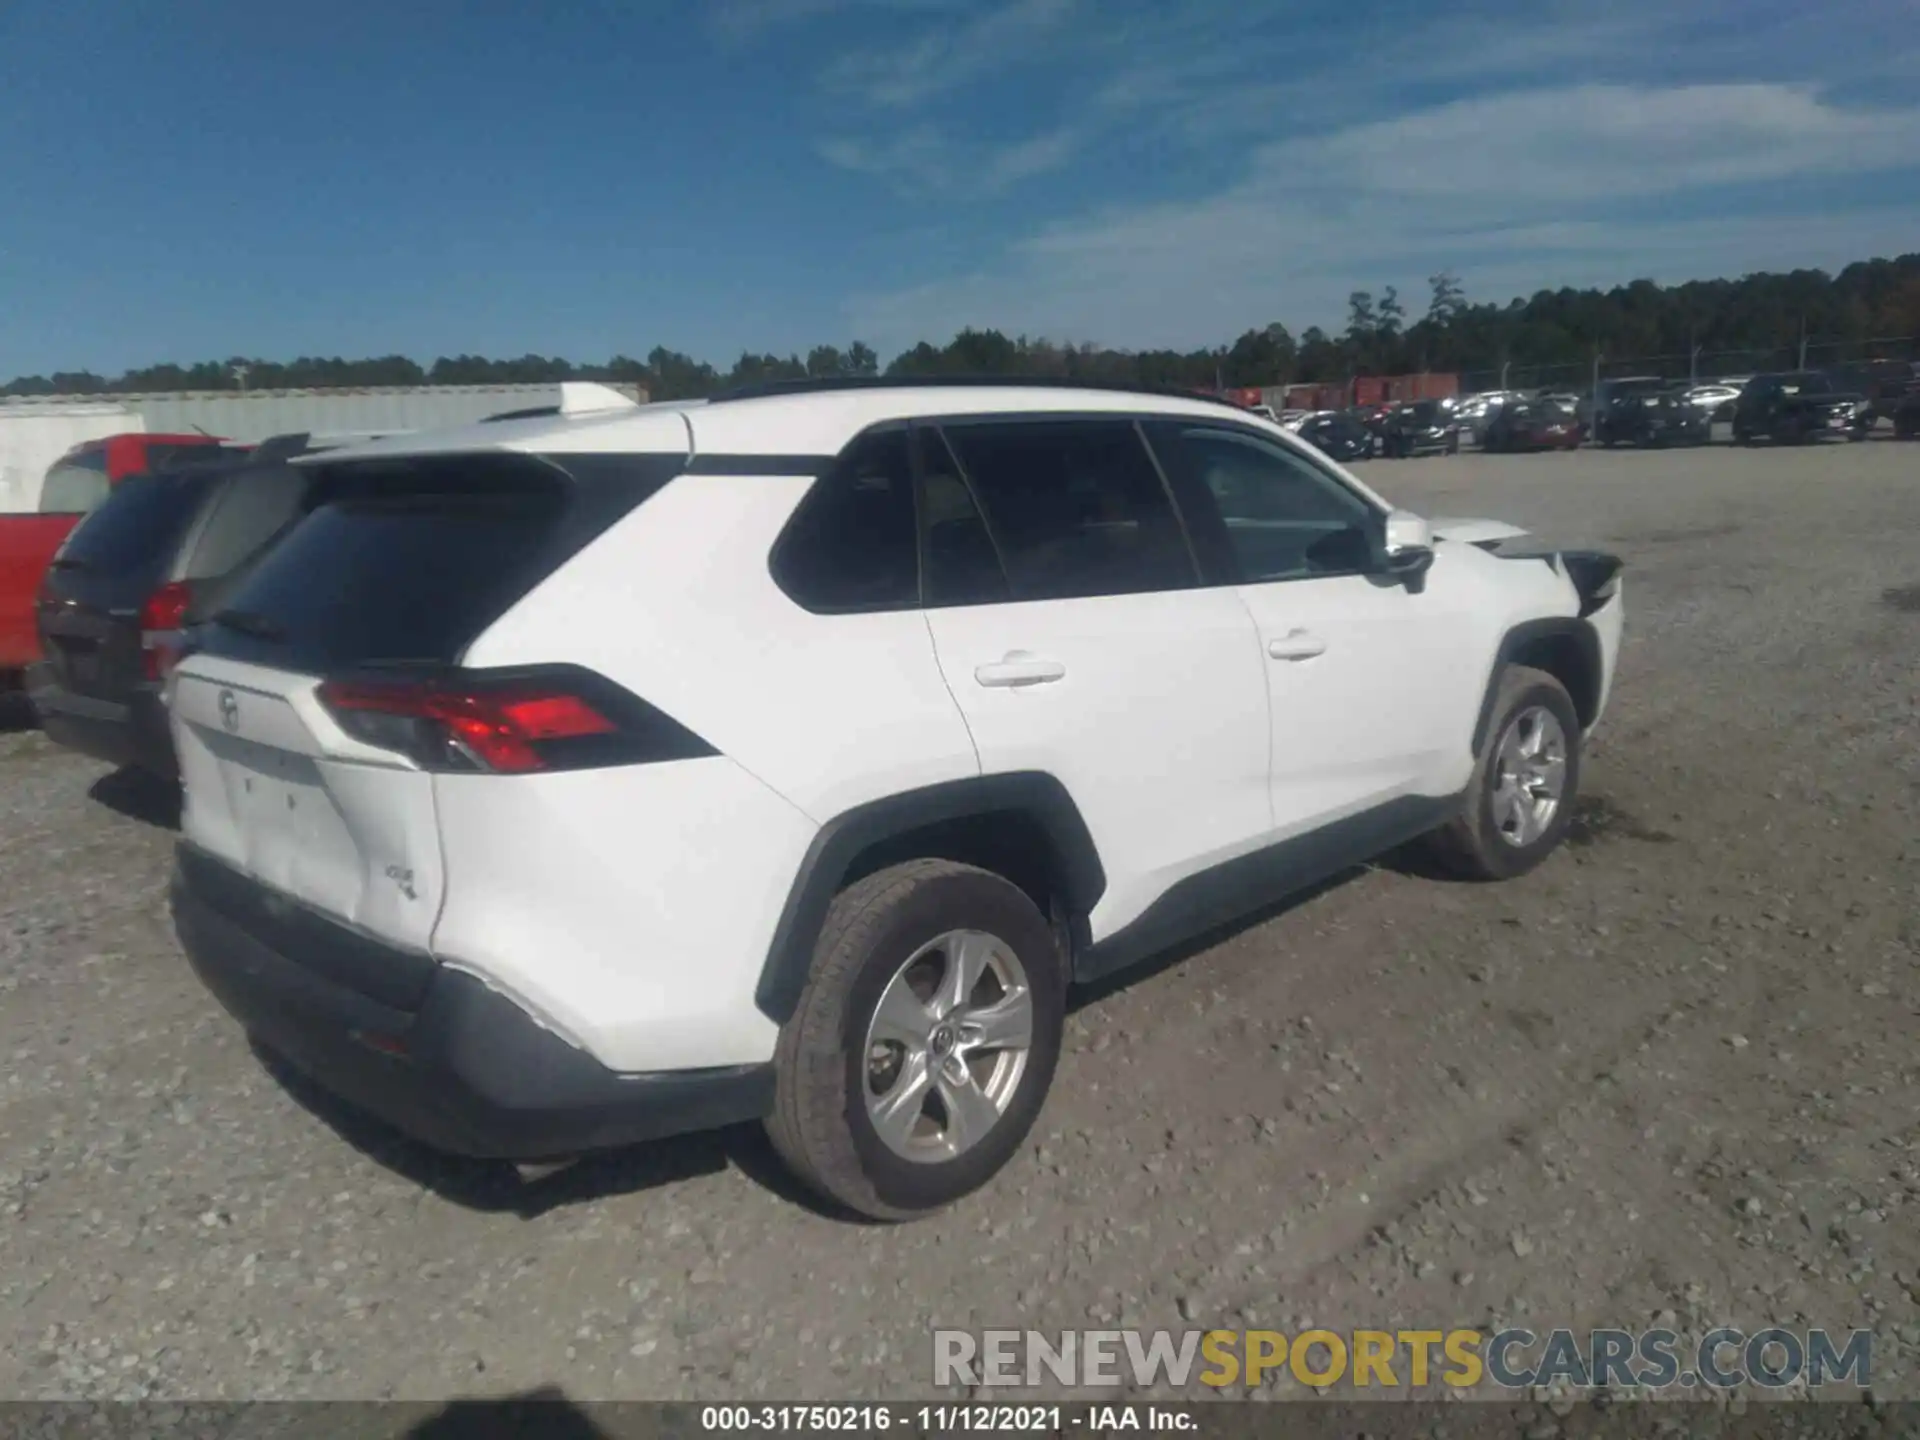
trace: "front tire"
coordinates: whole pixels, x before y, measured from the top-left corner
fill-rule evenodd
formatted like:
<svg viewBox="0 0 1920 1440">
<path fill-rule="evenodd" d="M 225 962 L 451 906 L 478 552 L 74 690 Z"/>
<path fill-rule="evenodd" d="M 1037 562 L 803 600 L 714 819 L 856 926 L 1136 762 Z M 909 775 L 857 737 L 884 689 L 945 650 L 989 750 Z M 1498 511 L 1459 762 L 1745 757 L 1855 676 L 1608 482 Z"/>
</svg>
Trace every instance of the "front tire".
<svg viewBox="0 0 1920 1440">
<path fill-rule="evenodd" d="M 1491 881 L 1515 878 L 1538 867 L 1564 839 L 1579 789 L 1581 732 L 1577 712 L 1565 687 L 1552 675 L 1529 667 L 1509 665 L 1500 676 L 1489 723 L 1459 816 L 1427 837 L 1427 851 L 1444 869 L 1464 879 Z"/>
<path fill-rule="evenodd" d="M 835 897 L 816 943 L 809 980 L 776 1048 L 776 1100 L 766 1126 L 773 1145 L 800 1180 L 831 1201 L 876 1220 L 903 1220 L 941 1209 L 986 1184 L 1016 1153 L 1042 1107 L 1058 1060 L 1064 1023 L 1066 968 L 1055 935 L 1033 901 L 1015 885 L 985 870 L 944 860 L 915 860 L 888 868 L 855 883 Z"/>
</svg>

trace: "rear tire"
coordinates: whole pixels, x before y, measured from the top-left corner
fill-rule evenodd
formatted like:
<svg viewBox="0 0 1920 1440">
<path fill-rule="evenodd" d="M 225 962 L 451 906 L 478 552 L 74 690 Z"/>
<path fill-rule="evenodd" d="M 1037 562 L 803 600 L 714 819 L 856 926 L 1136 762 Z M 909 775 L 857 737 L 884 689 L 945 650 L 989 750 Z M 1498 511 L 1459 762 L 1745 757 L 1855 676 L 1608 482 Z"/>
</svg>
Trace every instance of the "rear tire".
<svg viewBox="0 0 1920 1440">
<path fill-rule="evenodd" d="M 1458 817 L 1424 838 L 1425 851 L 1442 869 L 1465 880 L 1494 881 L 1515 878 L 1539 866 L 1563 841 L 1579 791 L 1581 732 L 1577 712 L 1564 686 L 1552 675 L 1529 667 L 1509 665 L 1499 676 L 1489 724 Z M 1551 806 L 1541 803 L 1551 791 Z"/>
<path fill-rule="evenodd" d="M 941 1209 L 984 1185 L 1016 1154 L 1044 1103 L 1062 1046 L 1067 970 L 1054 933 L 1032 900 L 1016 886 L 987 870 L 928 858 L 896 865 L 858 881 L 835 897 L 816 944 L 809 979 L 776 1047 L 776 1100 L 766 1126 L 774 1147 L 800 1180 L 827 1199 L 875 1220 L 903 1220 Z"/>
</svg>

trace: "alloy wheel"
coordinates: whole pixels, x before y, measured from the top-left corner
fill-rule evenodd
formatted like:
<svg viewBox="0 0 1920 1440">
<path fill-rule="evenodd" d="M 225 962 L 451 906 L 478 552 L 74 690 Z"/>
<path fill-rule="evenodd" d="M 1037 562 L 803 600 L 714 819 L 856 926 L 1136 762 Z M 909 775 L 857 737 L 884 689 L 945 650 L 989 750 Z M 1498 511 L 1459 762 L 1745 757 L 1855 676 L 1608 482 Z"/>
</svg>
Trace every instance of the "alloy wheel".
<svg viewBox="0 0 1920 1440">
<path fill-rule="evenodd" d="M 881 1141 L 901 1158 L 922 1163 L 948 1162 L 976 1146 L 1003 1118 L 1019 1088 L 1033 1043 L 1034 1011 L 1032 991 L 1025 969 L 1008 944 L 986 932 L 965 930 L 946 933 L 920 948 L 901 965 L 885 988 L 866 1032 L 863 1084 L 867 1115 Z"/>
<path fill-rule="evenodd" d="M 1516 847 L 1525 847 L 1538 841 L 1551 827 L 1563 801 L 1567 774 L 1567 735 L 1559 719 L 1548 708 L 1535 705 L 1522 710 L 1509 722 L 1496 748 L 1490 781 L 1492 788 L 1492 811 L 1495 828 L 1506 842 Z"/>
</svg>

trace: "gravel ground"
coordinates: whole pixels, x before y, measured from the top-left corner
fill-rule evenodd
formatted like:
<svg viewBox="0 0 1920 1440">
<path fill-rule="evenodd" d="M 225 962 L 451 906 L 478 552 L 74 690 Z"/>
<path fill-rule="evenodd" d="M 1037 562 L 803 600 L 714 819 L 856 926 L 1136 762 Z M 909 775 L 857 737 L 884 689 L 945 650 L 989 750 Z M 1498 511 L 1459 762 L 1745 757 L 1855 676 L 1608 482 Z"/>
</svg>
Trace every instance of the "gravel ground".
<svg viewBox="0 0 1920 1440">
<path fill-rule="evenodd" d="M 1376 868 L 1078 1008 L 1052 1100 L 1026 1153 L 992 1189 L 939 1218 L 895 1229 L 821 1217 L 791 1195 L 753 1130 L 597 1159 L 529 1189 L 504 1169 L 436 1158 L 273 1076 L 186 971 L 164 912 L 169 818 L 151 796 L 16 725 L 0 742 L 0 1396 L 443 1398 L 558 1388 L 571 1397 L 824 1398 L 927 1392 L 932 1326 L 1380 1326 L 1873 1326 L 1878 1392 L 1920 1397 L 1920 1059 L 1916 657 L 1920 655 L 1919 447 L 1886 442 L 1821 449 L 1442 458 L 1368 466 L 1369 479 L 1415 509 L 1510 518 L 1555 541 L 1607 544 L 1628 557 L 1629 636 L 1613 708 L 1591 758 L 1575 843 L 1527 880 L 1483 889 Z"/>
</svg>

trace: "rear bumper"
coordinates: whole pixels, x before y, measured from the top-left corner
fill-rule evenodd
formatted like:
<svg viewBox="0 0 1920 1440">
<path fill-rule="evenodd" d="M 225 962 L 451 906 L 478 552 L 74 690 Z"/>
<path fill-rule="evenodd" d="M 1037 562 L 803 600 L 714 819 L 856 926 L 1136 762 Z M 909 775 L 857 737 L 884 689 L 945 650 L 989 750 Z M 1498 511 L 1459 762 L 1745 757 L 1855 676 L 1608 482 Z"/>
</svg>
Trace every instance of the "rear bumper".
<svg viewBox="0 0 1920 1440">
<path fill-rule="evenodd" d="M 156 691 L 139 689 L 119 701 L 81 694 L 60 686 L 50 665 L 40 661 L 27 669 L 26 688 L 45 733 L 54 743 L 117 766 L 131 766 L 167 779 L 177 778 L 179 772 L 166 709 Z"/>
<path fill-rule="evenodd" d="M 430 1147 L 469 1157 L 528 1161 L 559 1158 L 762 1117 L 772 1106 L 771 1065 L 630 1074 L 616 1073 L 542 1026 L 518 1005 L 469 974 L 438 966 L 429 957 L 384 944 L 280 897 L 188 844 L 180 844 L 171 886 L 175 930 L 195 971 L 221 1004 L 260 1042 L 318 1085 Z"/>
</svg>

